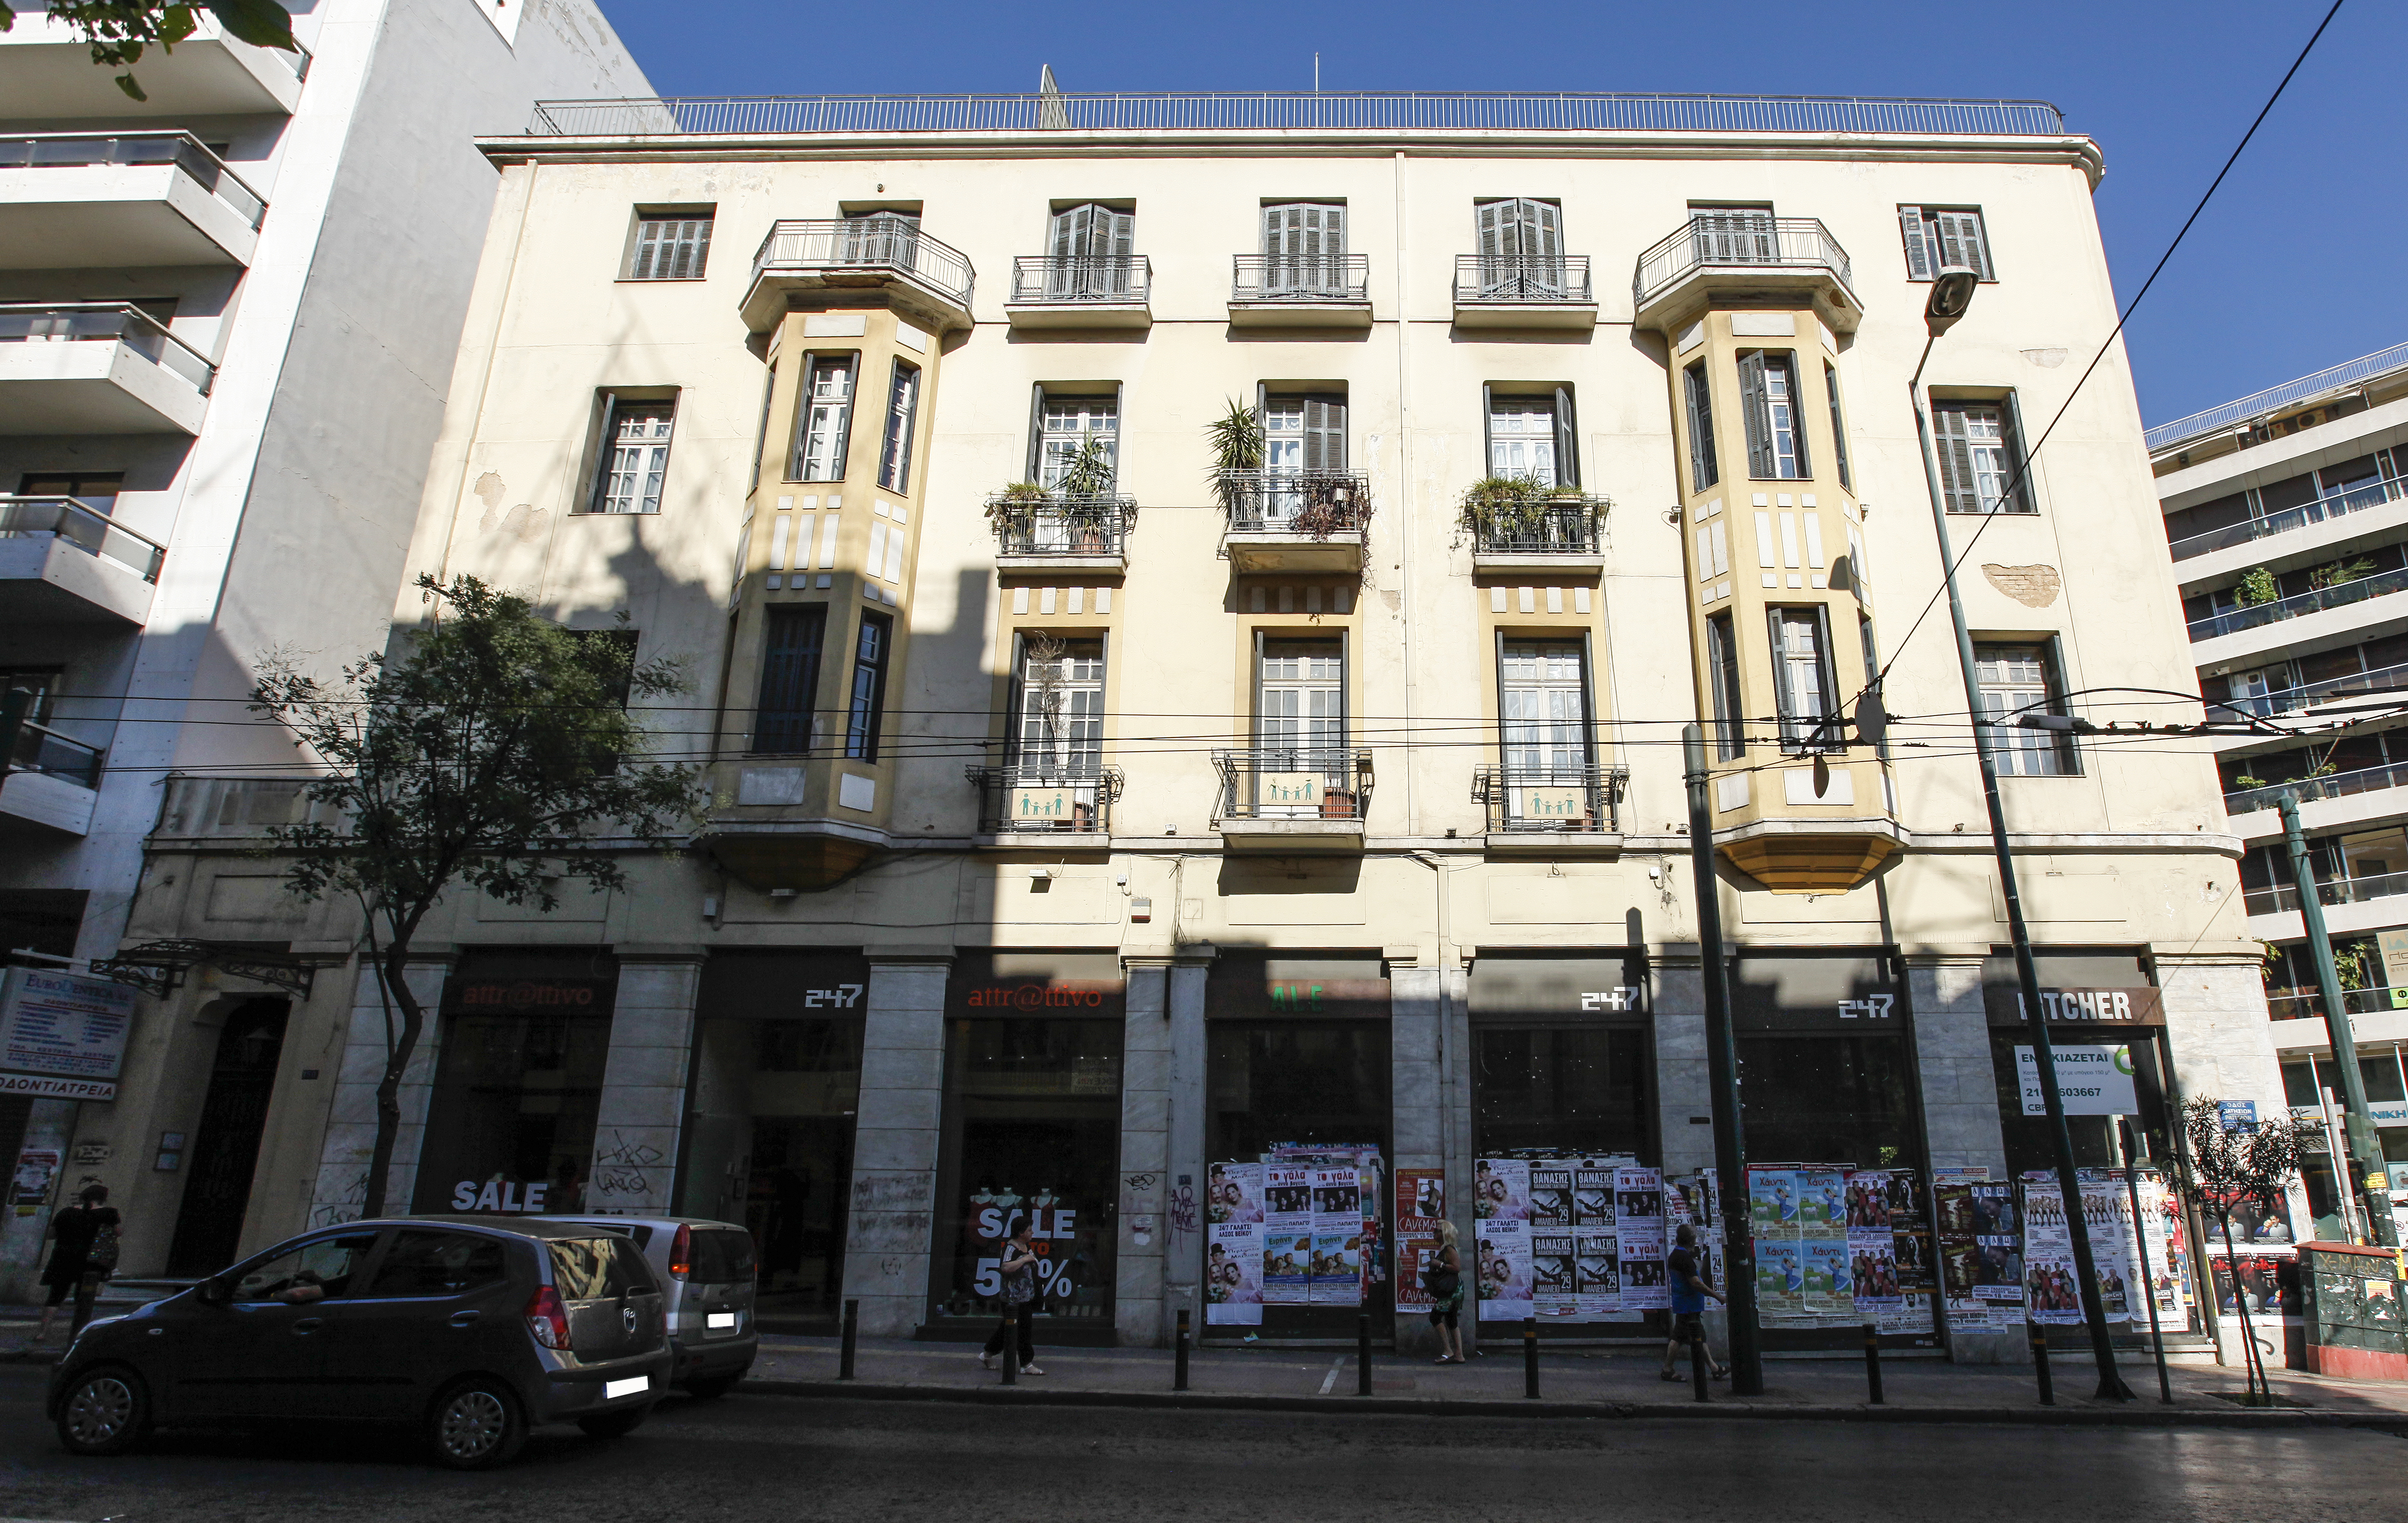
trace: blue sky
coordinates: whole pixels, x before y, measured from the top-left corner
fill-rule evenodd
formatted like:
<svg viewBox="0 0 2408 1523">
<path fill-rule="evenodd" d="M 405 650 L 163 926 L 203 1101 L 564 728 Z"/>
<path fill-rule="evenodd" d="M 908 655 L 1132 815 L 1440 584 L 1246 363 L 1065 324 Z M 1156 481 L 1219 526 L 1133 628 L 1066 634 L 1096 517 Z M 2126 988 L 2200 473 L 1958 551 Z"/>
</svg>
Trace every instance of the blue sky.
<svg viewBox="0 0 2408 1523">
<path fill-rule="evenodd" d="M 1309 90 L 1319 49 L 1324 89 L 1639 91 L 2045 98 L 2102 144 L 2109 171 L 2097 202 L 2119 290 L 2129 299 L 2330 1 L 2258 0 L 2253 4 L 2034 0 L 1985 7 L 1891 4 L 1598 6 L 1521 0 L 1512 5 L 1220 2 L 1082 7 L 953 4 L 806 6 L 780 0 L 599 0 L 663 94 L 939 93 L 1030 91 L 1047 63 L 1068 90 Z M 2408 210 L 2397 75 L 2408 40 L 2400 0 L 2350 0 L 2128 328 L 2145 420 L 2156 424 L 2408 338 Z"/>
</svg>

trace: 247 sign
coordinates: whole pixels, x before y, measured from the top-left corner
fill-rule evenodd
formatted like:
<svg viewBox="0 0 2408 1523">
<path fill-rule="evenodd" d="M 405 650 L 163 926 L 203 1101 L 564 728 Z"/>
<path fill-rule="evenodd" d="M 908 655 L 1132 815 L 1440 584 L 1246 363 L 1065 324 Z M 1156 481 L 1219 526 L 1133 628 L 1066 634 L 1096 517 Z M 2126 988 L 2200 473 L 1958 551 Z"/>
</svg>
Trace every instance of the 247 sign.
<svg viewBox="0 0 2408 1523">
<path fill-rule="evenodd" d="M 1638 1010 L 1641 992 L 1640 987 L 1624 985 L 1605 990 L 1580 993 L 1581 1007 L 1584 1012 L 1611 1012 L 1625 1013 Z"/>
<path fill-rule="evenodd" d="M 1896 996 L 1885 994 L 1871 994 L 1861 999 L 1837 1001 L 1838 1016 L 1843 1020 L 1860 1019 L 1884 1020 L 1891 1018 L 1896 999 Z"/>
</svg>

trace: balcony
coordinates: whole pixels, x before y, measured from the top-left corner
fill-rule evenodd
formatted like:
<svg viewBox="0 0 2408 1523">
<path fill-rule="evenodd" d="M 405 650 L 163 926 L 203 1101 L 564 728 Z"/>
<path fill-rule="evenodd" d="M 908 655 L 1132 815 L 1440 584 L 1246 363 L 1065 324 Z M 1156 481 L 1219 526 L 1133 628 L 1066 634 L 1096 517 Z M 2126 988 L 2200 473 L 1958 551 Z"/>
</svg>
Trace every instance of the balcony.
<svg viewBox="0 0 2408 1523">
<path fill-rule="evenodd" d="M 0 33 L 0 98 L 17 119 L 158 118 L 293 112 L 311 60 L 306 49 L 295 53 L 252 46 L 229 36 L 214 17 L 195 7 L 194 31 L 169 51 L 147 50 L 136 71 L 148 100 L 136 103 L 120 90 L 109 70 L 93 65 L 89 45 L 55 16 L 21 5 L 13 30 Z"/>
<path fill-rule="evenodd" d="M 2343 990 L 2344 1011 L 2351 1015 L 2365 1015 L 2408 1010 L 2408 986 L 2381 986 Z M 2266 996 L 2270 1021 L 2323 1020 L 2325 1010 L 2320 991 L 2307 990 Z"/>
<path fill-rule="evenodd" d="M 1458 328 L 1541 329 L 1586 330 L 1595 327 L 1598 310 L 1591 285 L 1589 258 L 1584 256 L 1497 255 L 1469 254 L 1457 256 L 1454 290 L 1454 319 Z"/>
<path fill-rule="evenodd" d="M 2408 894 L 2408 871 L 2403 871 L 2317 882 L 2316 887 L 2318 903 L 2329 908 L 2369 902 Z M 2300 906 L 2296 885 L 2286 882 L 2265 889 L 2244 889 L 2244 912 L 2253 916 L 2296 912 Z M 2334 934 L 2351 934 L 2356 927 L 2333 927 Z"/>
<path fill-rule="evenodd" d="M 1620 768 L 1520 766 L 1510 763 L 1479 767 L 1474 777 L 1471 797 L 1484 805 L 1486 845 L 1491 852 L 1525 852 L 1544 855 L 1571 851 L 1617 852 L 1623 841 L 1617 810 L 1627 782 L 1627 770 Z"/>
<path fill-rule="evenodd" d="M 987 497 L 986 515 L 997 537 L 997 553 L 1000 568 L 1014 571 L 1054 570 L 1125 571 L 1127 541 L 1139 510 L 1134 496 L 1112 494 L 1075 496 L 1049 494 L 1042 498 L 999 494 Z"/>
<path fill-rule="evenodd" d="M 1472 540 L 1475 571 L 1547 573 L 1603 568 L 1601 524 L 1612 504 L 1608 498 L 1580 495 L 1548 496 L 1526 502 L 1467 505 L 1462 525 Z"/>
<path fill-rule="evenodd" d="M 1214 752 L 1214 762 L 1223 778 L 1215 817 L 1227 850 L 1282 854 L 1360 851 L 1374 778 L 1370 754 L 1334 747 L 1274 747 Z"/>
<path fill-rule="evenodd" d="M 336 824 L 341 817 L 333 807 L 311 802 L 305 792 L 315 778 L 310 775 L 222 777 L 172 774 L 165 780 L 161 811 L 151 837 L 153 843 L 163 840 L 265 841 L 269 827 L 294 825 L 308 819 Z"/>
<path fill-rule="evenodd" d="M 154 541 L 121 525 L 79 500 L 61 497 L 0 496 L 0 626 L 22 624 L 68 624 L 117 620 L 138 626 L 147 621 L 165 552 Z"/>
<path fill-rule="evenodd" d="M 1012 287 L 1006 309 L 1010 323 L 1016 329 L 1144 329 L 1150 326 L 1151 266 L 1145 256 L 1022 256 L 1014 260 Z"/>
<path fill-rule="evenodd" d="M 2188 638 L 2195 643 L 2258 628 L 2278 622 L 2292 620 L 2389 595 L 2408 587 L 2408 568 L 2402 568 L 2212 615 L 2187 624 Z"/>
<path fill-rule="evenodd" d="M 966 255 L 921 232 L 917 221 L 892 215 L 813 221 L 782 220 L 775 223 L 756 253 L 741 314 L 751 333 L 768 333 L 796 304 L 795 297 L 882 291 L 896 311 L 939 333 L 970 327 L 974 272 Z"/>
<path fill-rule="evenodd" d="M 1634 278 L 1634 308 L 1638 326 L 1670 332 L 1689 322 L 1725 296 L 1770 295 L 1811 300 L 1818 317 L 1836 332 L 1853 332 L 1863 317 L 1863 306 L 1852 289 L 1849 256 L 1817 218 L 1776 218 L 1768 213 L 1699 214 L 1640 255 Z"/>
<path fill-rule="evenodd" d="M 255 250 L 265 203 L 190 133 L 145 135 L 74 134 L 0 137 L 0 268 L 111 268 L 249 264 Z"/>
<path fill-rule="evenodd" d="M 2408 687 L 2408 664 L 2401 664 L 2276 690 L 2262 695 L 2232 697 L 2223 700 L 2231 708 L 2270 718 L 2309 710 L 2327 700 L 2353 695 Z"/>
<path fill-rule="evenodd" d="M 1016 766 L 968 768 L 965 776 L 980 792 L 978 835 L 1004 839 L 1017 844 L 1039 836 L 1054 844 L 1072 837 L 1102 844 L 1110 837 L 1111 805 L 1121 793 L 1124 774 L 1116 768 L 1053 769 Z"/>
<path fill-rule="evenodd" d="M 1265 328 L 1292 327 L 1369 329 L 1373 315 L 1368 291 L 1368 256 L 1358 254 L 1318 256 L 1236 256 L 1228 315 L 1231 326 Z"/>
<path fill-rule="evenodd" d="M 0 435 L 198 433 L 215 367 L 139 309 L 124 304 L 0 304 Z"/>
<path fill-rule="evenodd" d="M 2315 501 L 2172 541 L 2170 546 L 2172 557 L 2178 562 L 2328 522 L 2403 500 L 2403 480 L 2393 477 L 2327 496 Z"/>
<path fill-rule="evenodd" d="M 2309 777 L 2226 793 L 2224 800 L 2228 815 L 2235 816 L 2277 807 L 2284 793 L 2296 793 L 2301 803 L 2347 797 L 2408 785 L 2408 764 L 2395 764 Z"/>
<path fill-rule="evenodd" d="M 88 833 L 103 772 L 105 751 L 36 724 L 22 725 L 0 781 L 0 814 L 11 823 L 29 823 L 79 837 Z"/>
<path fill-rule="evenodd" d="M 1255 470 L 1220 473 L 1215 488 L 1228 519 L 1222 552 L 1238 572 L 1357 572 L 1362 565 L 1368 525 L 1373 511 L 1367 475 L 1350 472 Z"/>
</svg>

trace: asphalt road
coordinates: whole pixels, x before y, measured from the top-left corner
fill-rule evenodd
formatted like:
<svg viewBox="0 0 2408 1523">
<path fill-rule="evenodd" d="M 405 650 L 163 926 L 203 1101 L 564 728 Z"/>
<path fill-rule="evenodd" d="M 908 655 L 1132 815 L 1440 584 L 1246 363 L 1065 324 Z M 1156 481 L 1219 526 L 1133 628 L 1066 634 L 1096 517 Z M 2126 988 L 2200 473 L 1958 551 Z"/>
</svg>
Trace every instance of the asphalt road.
<svg viewBox="0 0 2408 1523">
<path fill-rule="evenodd" d="M 1322 1523 L 1631 1518 L 1656 1523 L 1956 1518 L 2213 1522 L 2227 1519 L 2397 1520 L 2408 1471 L 2408 1441 L 2362 1431 L 2263 1433 L 1729 1421 L 1532 1421 L 969 1406 L 734 1396 L 710 1406 L 670 1401 L 638 1434 L 606 1445 L 566 1430 L 538 1432 L 516 1465 L 494 1474 L 458 1475 L 428 1467 L 407 1438 L 322 1431 L 256 1437 L 161 1435 L 148 1451 L 115 1460 L 79 1461 L 63 1455 L 40 1415 L 41 1371 L 0 1369 L 0 1518 L 174 1523 L 203 1519 L 574 1519 L 580 1523 L 786 1520 L 1153 1520 Z"/>
</svg>

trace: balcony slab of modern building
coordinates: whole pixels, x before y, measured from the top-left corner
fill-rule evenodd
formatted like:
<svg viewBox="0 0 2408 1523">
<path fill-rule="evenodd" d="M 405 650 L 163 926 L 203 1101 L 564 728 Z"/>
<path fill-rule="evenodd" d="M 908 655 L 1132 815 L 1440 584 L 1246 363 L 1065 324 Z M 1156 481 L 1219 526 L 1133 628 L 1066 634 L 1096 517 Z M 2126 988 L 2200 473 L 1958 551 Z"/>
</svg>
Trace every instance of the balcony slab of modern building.
<svg viewBox="0 0 2408 1523">
<path fill-rule="evenodd" d="M 2228 583 L 2240 573 L 2262 565 L 2278 572 L 2341 558 L 2357 550 L 2399 540 L 2401 528 L 2408 528 L 2408 493 L 2345 514 L 2323 518 L 2176 560 L 2173 571 L 2186 591 Z"/>
<path fill-rule="evenodd" d="M 1906 831 L 1885 817 L 1827 820 L 1767 819 L 1716 833 L 1716 847 L 1727 861 L 1775 894 L 1830 894 L 1845 892 L 1865 884 L 1907 845 Z"/>
<path fill-rule="evenodd" d="M 136 333 L 116 338 L 103 333 L 64 340 L 7 341 L 0 336 L 0 435 L 54 435 L 197 434 L 207 407 L 206 386 L 142 352 L 149 342 Z M 209 367 L 197 363 L 191 367 L 207 377 Z M 7 314 L 0 310 L 0 328 L 6 325 Z"/>
<path fill-rule="evenodd" d="M 97 802 L 97 790 L 43 771 L 11 769 L 0 781 L 0 833 L 14 834 L 20 826 L 37 826 L 37 832 L 50 832 L 79 837 L 88 833 Z"/>
<path fill-rule="evenodd" d="M 18 120 L 159 119 L 293 112 L 310 61 L 307 50 L 290 52 L 253 46 L 230 37 L 213 16 L 196 7 L 194 32 L 168 50 L 148 50 L 136 71 L 147 100 L 134 101 L 115 84 L 112 71 L 93 65 L 89 46 L 66 23 L 47 12 L 21 7 L 13 28 L 0 34 L 0 98 Z"/>
<path fill-rule="evenodd" d="M 255 251 L 265 206 L 207 149 L 184 134 L 141 137 L 77 136 L 0 138 L 0 269 L 248 266 Z"/>
<path fill-rule="evenodd" d="M 2371 934 L 2408 925 L 2408 875 L 2389 875 L 2403 879 L 2399 892 L 2377 895 L 2350 902 L 2324 904 L 2323 911 L 2329 935 L 2336 941 Z M 2247 915 L 2244 935 L 2264 941 L 2300 941 L 2306 936 L 2302 918 L 2296 909 L 2285 908 Z"/>
<path fill-rule="evenodd" d="M 974 274 L 968 259 L 958 251 L 900 222 L 865 230 L 861 221 L 781 221 L 775 223 L 756 254 L 740 314 L 750 333 L 768 334 L 790 310 L 882 303 L 913 323 L 942 334 L 971 328 Z"/>
<path fill-rule="evenodd" d="M 2269 1029 L 2277 1052 L 2286 1056 L 2311 1055 L 2321 1056 L 2330 1053 L 2330 1035 L 2319 1002 L 2308 1002 L 2316 1013 L 2310 1017 L 2270 1021 Z M 2408 1044 L 2408 1011 L 2354 1011 L 2351 1016 L 2352 1036 L 2362 1046 L 2381 1044 Z"/>
<path fill-rule="evenodd" d="M 1252 329 L 1369 330 L 1374 316 L 1368 288 L 1368 258 L 1364 254 L 1326 258 L 1239 256 L 1234 262 L 1234 280 L 1226 309 L 1231 327 Z"/>
<path fill-rule="evenodd" d="M 1853 333 L 1863 319 L 1864 308 L 1853 290 L 1849 256 L 1816 218 L 1764 218 L 1695 219 L 1641 254 L 1633 283 L 1635 326 L 1669 333 L 1683 328 L 1711 309 L 1745 306 L 1812 306 L 1817 317 L 1836 333 Z"/>
<path fill-rule="evenodd" d="M 161 547 L 70 499 L 0 497 L 0 625 L 122 623 L 138 626 L 147 622 L 165 556 Z"/>
<path fill-rule="evenodd" d="M 2271 657 L 2314 654 L 2358 642 L 2408 618 L 2408 596 L 2386 592 L 2287 619 L 2277 619 L 2193 642 L 2190 654 L 2200 674 L 2212 676 L 2262 667 Z"/>
<path fill-rule="evenodd" d="M 1025 256 L 1015 260 L 1011 291 L 1005 307 L 1010 324 L 1018 331 L 1070 330 L 1075 331 L 1125 330 L 1144 331 L 1152 326 L 1150 262 L 1144 258 L 1061 258 Z"/>
<path fill-rule="evenodd" d="M 2327 797 L 2303 797 L 2299 809 L 2303 830 L 2311 836 L 2408 817 L 2408 767 L 2386 767 L 2323 778 L 2302 780 L 2297 786 L 2314 794 L 2323 785 L 2343 784 L 2348 792 L 2326 787 Z M 2283 788 L 2278 784 L 2227 796 L 2228 829 L 2252 844 L 2279 839 L 2285 834 L 2274 796 Z"/>
<path fill-rule="evenodd" d="M 1594 329 L 1599 314 L 1590 279 L 1589 260 L 1584 256 L 1498 256 L 1458 255 L 1453 302 L 1454 323 L 1458 329 L 1484 330 L 1585 332 Z"/>
</svg>

